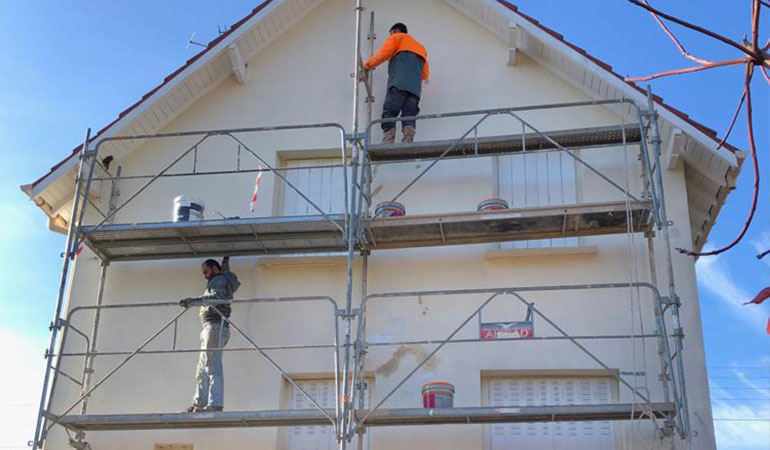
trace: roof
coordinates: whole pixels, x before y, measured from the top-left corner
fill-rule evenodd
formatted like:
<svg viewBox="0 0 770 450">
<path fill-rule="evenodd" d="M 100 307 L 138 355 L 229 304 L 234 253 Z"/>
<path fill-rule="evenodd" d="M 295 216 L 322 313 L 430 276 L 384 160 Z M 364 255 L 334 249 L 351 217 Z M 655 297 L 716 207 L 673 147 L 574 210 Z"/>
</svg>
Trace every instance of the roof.
<svg viewBox="0 0 770 450">
<path fill-rule="evenodd" d="M 119 134 L 151 134 L 162 127 L 164 122 L 155 117 L 163 114 L 168 121 L 193 103 L 219 80 L 236 72 L 235 63 L 229 58 L 230 50 L 243 52 L 246 61 L 325 0 L 266 0 L 191 58 L 92 137 L 92 141 Z M 568 41 L 560 34 L 520 11 L 517 6 L 505 0 L 441 0 L 483 26 L 499 38 L 509 42 L 514 23 L 532 38 L 524 52 L 574 85 L 580 84 L 577 74 L 570 77 L 569 71 L 587 73 L 602 87 L 583 86 L 589 95 L 617 98 L 621 96 L 634 98 L 639 103 L 646 101 L 646 91 L 614 71 L 612 66 L 590 54 L 582 48 Z M 688 195 L 691 203 L 699 203 L 690 211 L 695 248 L 702 246 L 732 186 L 743 159 L 743 152 L 727 143 L 719 150 L 717 132 L 668 104 L 659 96 L 652 97 L 667 124 L 662 131 L 664 140 L 678 132 L 686 134 L 681 155 L 687 163 Z M 74 166 L 82 145 L 77 145 L 70 154 L 33 183 L 21 188 L 51 216 L 55 216 L 53 205 L 62 205 L 69 189 L 75 188 L 71 179 L 66 182 L 73 186 L 59 186 L 49 198 L 43 198 L 48 186 L 61 180 Z"/>
<path fill-rule="evenodd" d="M 117 118 L 98 131 L 91 139 L 96 140 L 119 120 L 139 106 L 155 93 L 184 71 L 188 67 L 212 50 L 216 45 L 238 29 L 275 0 L 266 0 L 255 8 L 246 16 L 231 26 L 227 31 L 208 43 L 205 49 L 186 61 L 182 66 L 164 78 L 163 82 L 143 95 L 141 99 L 127 108 L 119 114 Z M 593 56 L 584 49 L 566 40 L 563 35 L 544 25 L 534 18 L 523 13 L 513 4 L 505 0 L 493 0 L 509 9 L 522 18 L 560 41 L 575 51 L 589 59 L 602 68 L 609 74 L 619 79 L 641 93 L 647 92 L 635 83 L 626 81 L 624 77 L 614 71 L 611 65 Z M 654 95 L 653 99 L 657 104 L 673 113 L 691 125 L 716 142 L 720 141 L 716 131 L 693 119 L 685 113 L 665 103 L 662 97 Z M 48 172 L 31 184 L 32 187 L 36 186 L 81 150 L 82 143 L 72 150 L 71 154 L 50 168 Z M 739 151 L 737 148 L 726 142 L 723 146 L 733 152 Z"/>
</svg>

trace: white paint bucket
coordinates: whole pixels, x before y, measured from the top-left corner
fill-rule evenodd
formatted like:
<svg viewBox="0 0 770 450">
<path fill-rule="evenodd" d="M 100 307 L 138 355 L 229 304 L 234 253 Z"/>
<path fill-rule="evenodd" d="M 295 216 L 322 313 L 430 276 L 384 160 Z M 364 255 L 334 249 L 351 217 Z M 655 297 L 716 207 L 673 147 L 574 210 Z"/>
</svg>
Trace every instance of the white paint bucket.
<svg viewBox="0 0 770 450">
<path fill-rule="evenodd" d="M 205 206 L 202 201 L 188 196 L 177 196 L 173 201 L 173 222 L 192 221 L 199 221 L 203 220 Z"/>
<path fill-rule="evenodd" d="M 375 211 L 375 216 L 388 218 L 389 217 L 403 217 L 406 212 L 405 206 L 403 204 L 396 202 L 383 202 L 378 205 Z"/>
<path fill-rule="evenodd" d="M 497 198 L 490 198 L 482 201 L 478 204 L 477 209 L 480 212 L 485 212 L 505 210 L 509 209 L 509 205 L 507 201 L 503 199 Z"/>
</svg>

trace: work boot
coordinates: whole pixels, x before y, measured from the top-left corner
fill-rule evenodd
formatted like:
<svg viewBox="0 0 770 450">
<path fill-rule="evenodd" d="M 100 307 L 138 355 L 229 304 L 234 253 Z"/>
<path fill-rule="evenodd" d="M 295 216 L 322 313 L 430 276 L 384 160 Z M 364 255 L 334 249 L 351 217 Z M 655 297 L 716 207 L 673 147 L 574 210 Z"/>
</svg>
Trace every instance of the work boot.
<svg viewBox="0 0 770 450">
<path fill-rule="evenodd" d="M 200 409 L 201 412 L 222 412 L 223 410 L 223 406 L 220 406 L 208 405 L 205 407 Z"/>
<path fill-rule="evenodd" d="M 416 131 L 415 127 L 411 126 L 404 126 L 403 129 L 403 136 L 402 143 L 413 143 L 414 141 L 414 137 L 416 133 Z"/>
<path fill-rule="evenodd" d="M 396 135 L 396 128 L 393 128 L 383 132 L 383 138 L 382 143 L 385 144 L 390 144 L 394 143 Z"/>
</svg>

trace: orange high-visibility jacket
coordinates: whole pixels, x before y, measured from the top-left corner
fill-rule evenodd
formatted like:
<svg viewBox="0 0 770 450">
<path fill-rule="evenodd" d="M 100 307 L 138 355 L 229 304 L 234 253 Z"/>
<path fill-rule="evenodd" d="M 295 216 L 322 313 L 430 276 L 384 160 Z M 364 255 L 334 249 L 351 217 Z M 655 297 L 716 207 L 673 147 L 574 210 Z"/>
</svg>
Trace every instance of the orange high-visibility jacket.
<svg viewBox="0 0 770 450">
<path fill-rule="evenodd" d="M 389 36 L 378 51 L 363 65 L 366 70 L 370 70 L 387 61 L 400 52 L 407 51 L 414 53 L 423 58 L 425 62 L 422 77 L 423 80 L 428 80 L 430 73 L 426 48 L 410 35 L 405 33 L 396 33 Z"/>
</svg>

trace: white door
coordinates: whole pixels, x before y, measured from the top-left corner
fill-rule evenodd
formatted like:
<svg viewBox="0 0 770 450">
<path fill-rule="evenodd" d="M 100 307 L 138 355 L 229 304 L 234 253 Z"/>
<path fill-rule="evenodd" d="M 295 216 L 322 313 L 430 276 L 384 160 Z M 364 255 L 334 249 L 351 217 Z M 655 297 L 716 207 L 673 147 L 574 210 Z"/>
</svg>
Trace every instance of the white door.
<svg viewBox="0 0 770 450">
<path fill-rule="evenodd" d="M 314 159 L 300 159 L 288 160 L 284 166 L 288 169 L 284 173 L 286 179 L 327 214 L 339 214 L 344 213 L 344 174 L 340 158 L 318 158 Z M 283 216 L 319 215 L 320 213 L 314 208 L 293 189 L 284 183 L 283 190 Z"/>
<path fill-rule="evenodd" d="M 613 391 L 611 381 L 608 377 L 499 377 L 485 380 L 487 406 L 530 406 L 563 405 L 607 404 L 613 403 Z M 595 422 L 554 422 L 499 424 L 489 425 L 486 434 L 488 450 L 497 450 L 517 448 L 529 450 L 616 450 L 616 443 L 613 424 L 607 420 Z"/>
<path fill-rule="evenodd" d="M 577 188 L 576 163 L 573 157 L 564 152 L 534 152 L 502 156 L 498 157 L 497 170 L 498 196 L 508 201 L 511 208 L 527 208 L 543 206 L 577 205 Z M 552 239 L 513 242 L 503 244 L 500 248 L 578 247 L 578 238 Z"/>
<path fill-rule="evenodd" d="M 289 450 L 333 450 L 338 448 L 333 426 L 305 426 L 291 427 L 285 430 L 285 448 Z M 311 379 L 309 380 L 296 380 L 294 381 L 311 395 L 322 407 L 333 410 L 335 405 L 335 390 L 334 379 Z M 286 385 L 290 392 L 289 401 L 289 409 L 312 409 L 316 406 L 299 390 L 287 382 Z M 364 399 L 365 407 L 369 406 L 370 389 L 367 389 L 367 395 Z M 371 430 L 368 430 L 366 436 L 366 448 L 369 448 Z"/>
</svg>

